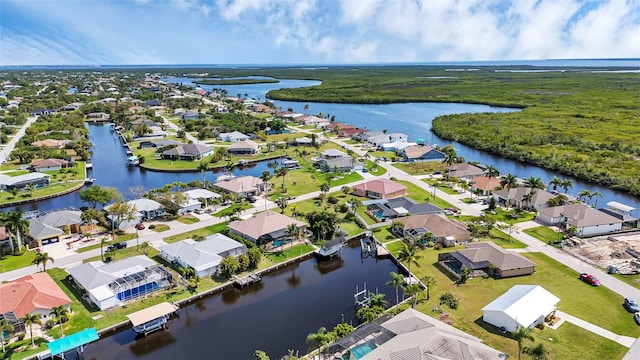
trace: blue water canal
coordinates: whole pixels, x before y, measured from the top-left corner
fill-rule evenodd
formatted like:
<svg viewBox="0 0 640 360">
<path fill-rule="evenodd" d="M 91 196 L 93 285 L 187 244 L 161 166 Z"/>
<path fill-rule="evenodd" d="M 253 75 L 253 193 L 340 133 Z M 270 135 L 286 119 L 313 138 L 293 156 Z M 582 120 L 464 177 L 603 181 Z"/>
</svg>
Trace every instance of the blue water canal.
<svg viewBox="0 0 640 360">
<path fill-rule="evenodd" d="M 170 322 L 168 331 L 151 334 L 146 338 L 135 340 L 136 334 L 132 329 L 122 330 L 88 346 L 85 353 L 85 359 L 252 359 L 254 350 L 259 349 L 266 352 L 274 359 L 280 358 L 291 349 L 303 356 L 312 344 L 306 343 L 306 336 L 324 326 L 329 330 L 343 321 L 356 325 L 354 301 L 356 286 L 362 291 L 364 284 L 371 291 L 385 294 L 388 301 L 395 303 L 395 289 L 384 284 L 391 279 L 389 274 L 398 270 L 395 264 L 390 260 L 361 259 L 359 243 L 343 249 L 341 257 L 321 262 L 313 258 L 264 276 L 261 283 L 255 284 L 241 291 L 233 288 L 181 308 L 178 317 Z"/>
</svg>

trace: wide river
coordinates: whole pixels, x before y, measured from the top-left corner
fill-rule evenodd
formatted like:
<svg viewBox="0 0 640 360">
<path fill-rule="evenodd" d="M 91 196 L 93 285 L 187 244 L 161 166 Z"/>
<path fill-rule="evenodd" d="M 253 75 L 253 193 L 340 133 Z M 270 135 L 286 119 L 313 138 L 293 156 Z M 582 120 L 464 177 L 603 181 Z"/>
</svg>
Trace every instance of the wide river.
<svg viewBox="0 0 640 360">
<path fill-rule="evenodd" d="M 290 348 L 303 356 L 312 344 L 306 343 L 306 336 L 324 326 L 330 331 L 335 325 L 344 321 L 356 325 L 354 299 L 357 286 L 360 291 L 364 285 L 373 292 L 384 293 L 389 303 L 395 303 L 395 289 L 384 284 L 391 279 L 390 273 L 398 270 L 396 265 L 390 260 L 361 259 L 359 243 L 345 248 L 340 258 L 320 262 L 312 258 L 295 265 L 264 276 L 262 282 L 251 286 L 241 291 L 232 288 L 222 293 L 202 299 L 180 309 L 178 317 L 170 322 L 169 331 L 155 333 L 136 341 L 136 333 L 131 329 L 122 330 L 88 346 L 85 353 L 85 359 L 252 359 L 254 350 L 261 349 L 275 359 L 285 355 Z"/>
</svg>

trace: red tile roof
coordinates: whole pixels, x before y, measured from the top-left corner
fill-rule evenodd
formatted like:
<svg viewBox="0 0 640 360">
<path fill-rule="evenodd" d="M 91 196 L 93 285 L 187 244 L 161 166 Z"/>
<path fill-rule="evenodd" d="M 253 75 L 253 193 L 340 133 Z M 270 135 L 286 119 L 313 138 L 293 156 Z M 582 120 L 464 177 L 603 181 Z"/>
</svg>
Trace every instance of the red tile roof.
<svg viewBox="0 0 640 360">
<path fill-rule="evenodd" d="M 17 317 L 21 318 L 37 309 L 49 310 L 61 305 L 63 306 L 71 304 L 71 300 L 62 290 L 48 274 L 44 273 L 37 273 L 20 278 L 8 283 L 0 284 L 0 313 L 14 312 Z"/>
<path fill-rule="evenodd" d="M 379 178 L 360 184 L 354 186 L 353 188 L 360 190 L 365 193 L 371 191 L 376 193 L 385 195 L 394 193 L 400 191 L 407 190 L 406 186 L 400 184 L 388 179 L 384 178 Z"/>
</svg>

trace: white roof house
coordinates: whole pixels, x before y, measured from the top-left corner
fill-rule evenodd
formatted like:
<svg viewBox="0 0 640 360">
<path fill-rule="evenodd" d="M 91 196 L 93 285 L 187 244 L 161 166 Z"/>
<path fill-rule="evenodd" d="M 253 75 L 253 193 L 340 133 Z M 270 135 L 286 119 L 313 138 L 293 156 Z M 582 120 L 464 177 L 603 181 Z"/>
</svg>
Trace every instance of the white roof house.
<svg viewBox="0 0 640 360">
<path fill-rule="evenodd" d="M 191 239 L 187 239 L 160 247 L 161 252 L 160 256 L 170 262 L 177 262 L 180 266 L 193 268 L 198 276 L 210 276 L 216 273 L 218 265 L 223 258 L 230 255 L 236 256 L 246 252 L 247 248 L 242 244 L 222 234 L 214 234 L 201 241 L 195 241 Z"/>
<path fill-rule="evenodd" d="M 515 331 L 522 327 L 530 329 L 543 322 L 545 318 L 555 310 L 560 299 L 542 287 L 537 285 L 515 285 L 505 293 L 487 305 L 482 309 L 484 321 L 499 328 L 503 327 L 508 331 Z"/>
<path fill-rule="evenodd" d="M 201 200 L 206 200 L 218 198 L 221 196 L 207 189 L 202 189 L 198 188 L 185 191 L 183 193 L 186 199 L 186 203 L 181 205 L 179 211 L 179 215 L 202 208 L 202 204 Z"/>
<path fill-rule="evenodd" d="M 137 211 L 135 219 L 129 221 L 125 220 L 118 224 L 117 223 L 118 228 L 122 228 L 133 225 L 140 222 L 144 219 L 153 219 L 161 217 L 165 214 L 164 206 L 158 202 L 154 201 L 154 200 L 143 198 L 127 201 L 127 203 L 134 206 Z M 109 220 L 113 220 L 111 216 L 108 216 Z"/>
<path fill-rule="evenodd" d="M 249 136 L 237 131 L 232 131 L 234 132 L 226 133 L 221 133 L 219 134 L 219 138 L 223 141 L 231 142 L 235 142 L 249 140 L 250 138 Z"/>
</svg>

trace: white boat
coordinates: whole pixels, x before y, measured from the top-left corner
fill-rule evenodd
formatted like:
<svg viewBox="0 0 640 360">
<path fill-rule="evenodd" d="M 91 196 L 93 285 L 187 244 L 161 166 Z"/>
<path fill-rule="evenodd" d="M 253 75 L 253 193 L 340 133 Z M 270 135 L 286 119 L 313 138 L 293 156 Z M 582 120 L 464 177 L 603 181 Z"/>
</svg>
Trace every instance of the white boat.
<svg viewBox="0 0 640 360">
<path fill-rule="evenodd" d="M 346 240 L 343 236 L 338 238 L 325 242 L 320 249 L 315 251 L 316 255 L 321 258 L 331 258 L 335 256 L 340 254 L 342 250 L 346 243 Z"/>
<path fill-rule="evenodd" d="M 94 178 L 86 178 L 84 181 L 85 184 L 92 184 L 97 180 Z"/>
<path fill-rule="evenodd" d="M 224 173 L 220 175 L 219 174 L 216 178 L 216 181 L 224 181 L 229 180 L 235 178 L 235 175 L 232 173 Z"/>
</svg>

